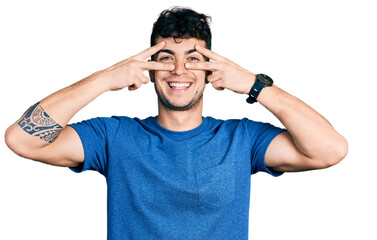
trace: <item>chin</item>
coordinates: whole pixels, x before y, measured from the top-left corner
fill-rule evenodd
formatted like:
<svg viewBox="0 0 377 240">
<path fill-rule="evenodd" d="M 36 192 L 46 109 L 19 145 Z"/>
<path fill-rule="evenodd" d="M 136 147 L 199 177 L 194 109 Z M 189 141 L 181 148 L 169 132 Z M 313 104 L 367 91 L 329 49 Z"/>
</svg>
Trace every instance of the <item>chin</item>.
<svg viewBox="0 0 377 240">
<path fill-rule="evenodd" d="M 199 98 L 195 99 L 194 99 L 190 102 L 186 104 L 176 104 L 172 103 L 164 97 L 158 96 L 159 100 L 159 103 L 166 109 L 172 111 L 191 111 L 196 109 L 199 105 L 199 103 L 201 103 L 202 98 L 202 94 Z"/>
</svg>

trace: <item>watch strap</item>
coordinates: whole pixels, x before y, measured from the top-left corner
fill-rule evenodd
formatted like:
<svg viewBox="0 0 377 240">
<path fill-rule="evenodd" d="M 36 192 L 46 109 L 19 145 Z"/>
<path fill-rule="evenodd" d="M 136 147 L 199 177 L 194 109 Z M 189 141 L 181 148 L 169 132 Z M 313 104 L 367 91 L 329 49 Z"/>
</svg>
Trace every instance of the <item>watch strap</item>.
<svg viewBox="0 0 377 240">
<path fill-rule="evenodd" d="M 258 80 L 258 77 L 256 77 L 256 80 L 249 93 L 249 97 L 246 100 L 247 102 L 251 104 L 257 101 L 258 100 L 256 100 L 258 96 L 261 91 L 265 86 L 266 85 L 262 82 Z"/>
</svg>

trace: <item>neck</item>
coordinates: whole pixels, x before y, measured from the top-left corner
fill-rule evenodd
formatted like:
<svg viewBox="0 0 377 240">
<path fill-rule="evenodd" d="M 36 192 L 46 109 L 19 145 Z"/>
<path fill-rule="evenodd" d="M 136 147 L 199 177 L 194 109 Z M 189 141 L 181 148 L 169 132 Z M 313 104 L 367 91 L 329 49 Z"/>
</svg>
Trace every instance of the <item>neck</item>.
<svg viewBox="0 0 377 240">
<path fill-rule="evenodd" d="M 195 108 L 185 111 L 175 111 L 167 109 L 159 102 L 158 109 L 159 113 L 157 119 L 160 125 L 169 130 L 174 131 L 186 131 L 191 130 L 199 126 L 202 122 L 202 100 Z"/>
</svg>

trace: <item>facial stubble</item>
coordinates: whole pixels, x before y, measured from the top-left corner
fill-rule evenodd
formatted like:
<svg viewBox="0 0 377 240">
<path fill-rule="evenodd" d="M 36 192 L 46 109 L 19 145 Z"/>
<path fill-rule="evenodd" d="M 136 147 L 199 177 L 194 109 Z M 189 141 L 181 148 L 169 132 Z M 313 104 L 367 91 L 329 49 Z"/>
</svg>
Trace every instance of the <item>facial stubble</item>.
<svg viewBox="0 0 377 240">
<path fill-rule="evenodd" d="M 194 110 L 199 104 L 203 97 L 204 88 L 202 89 L 200 93 L 197 91 L 194 96 L 195 96 L 189 103 L 184 106 L 179 106 L 175 105 L 168 100 L 159 90 L 155 84 L 155 88 L 158 98 L 159 102 L 163 105 L 162 106 L 168 110 L 175 111 L 187 111 Z"/>
</svg>

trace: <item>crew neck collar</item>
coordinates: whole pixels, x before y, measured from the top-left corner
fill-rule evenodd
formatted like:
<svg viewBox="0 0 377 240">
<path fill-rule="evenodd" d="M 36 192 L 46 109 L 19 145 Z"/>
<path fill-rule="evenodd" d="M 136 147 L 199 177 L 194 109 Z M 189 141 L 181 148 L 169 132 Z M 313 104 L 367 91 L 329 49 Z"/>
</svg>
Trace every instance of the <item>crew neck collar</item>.
<svg viewBox="0 0 377 240">
<path fill-rule="evenodd" d="M 166 128 L 161 125 L 160 124 L 157 120 L 157 116 L 155 117 L 151 117 L 150 119 L 152 124 L 161 132 L 165 134 L 178 140 L 179 139 L 186 139 L 196 135 L 200 133 L 205 129 L 208 124 L 208 122 L 207 118 L 202 117 L 202 123 L 198 126 L 197 127 L 190 130 L 184 131 L 173 131 Z"/>
</svg>

